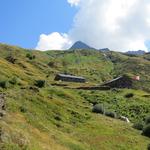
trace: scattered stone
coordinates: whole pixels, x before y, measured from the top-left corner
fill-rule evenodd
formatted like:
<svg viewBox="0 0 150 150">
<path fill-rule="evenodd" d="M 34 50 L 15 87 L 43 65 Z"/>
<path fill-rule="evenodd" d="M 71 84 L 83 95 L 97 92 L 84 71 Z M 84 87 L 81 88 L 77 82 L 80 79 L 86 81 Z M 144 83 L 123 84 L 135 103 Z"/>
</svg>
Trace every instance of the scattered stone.
<svg viewBox="0 0 150 150">
<path fill-rule="evenodd" d="M 6 108 L 5 107 L 5 103 L 4 94 L 0 94 L 0 118 L 1 118 L 6 114 L 5 110 Z"/>
<path fill-rule="evenodd" d="M 34 91 L 35 92 L 39 92 L 39 88 L 35 86 L 30 86 L 29 89 Z"/>
<path fill-rule="evenodd" d="M 4 94 L 0 94 L 0 111 L 5 110 L 5 103 Z"/>
<path fill-rule="evenodd" d="M 128 123 L 130 123 L 130 122 L 128 118 L 124 116 L 120 116 L 119 119 Z"/>
</svg>

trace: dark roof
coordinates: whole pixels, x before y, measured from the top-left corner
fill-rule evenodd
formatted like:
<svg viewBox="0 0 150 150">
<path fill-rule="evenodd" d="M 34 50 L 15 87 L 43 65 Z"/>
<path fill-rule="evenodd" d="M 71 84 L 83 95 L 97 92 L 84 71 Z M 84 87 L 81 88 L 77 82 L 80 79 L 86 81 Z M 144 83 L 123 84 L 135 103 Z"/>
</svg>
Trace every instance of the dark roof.
<svg viewBox="0 0 150 150">
<path fill-rule="evenodd" d="M 124 77 L 122 76 L 120 76 L 112 80 L 105 83 L 103 84 L 107 84 L 118 80 Z"/>
<path fill-rule="evenodd" d="M 76 76 L 65 74 L 56 74 L 61 77 L 72 78 L 85 79 L 84 77 Z"/>
<path fill-rule="evenodd" d="M 112 88 L 131 88 L 133 83 L 132 81 L 132 77 L 131 79 L 130 77 L 126 75 L 121 75 L 123 76 L 120 76 L 114 79 L 103 84 L 101 85 L 104 86 L 108 86 Z"/>
</svg>

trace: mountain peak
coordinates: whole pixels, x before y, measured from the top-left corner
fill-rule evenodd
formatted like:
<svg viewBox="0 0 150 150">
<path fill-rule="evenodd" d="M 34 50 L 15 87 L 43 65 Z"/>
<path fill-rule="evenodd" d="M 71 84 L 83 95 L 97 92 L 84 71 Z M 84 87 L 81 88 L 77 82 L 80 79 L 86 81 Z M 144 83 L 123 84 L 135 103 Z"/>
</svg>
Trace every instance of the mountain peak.
<svg viewBox="0 0 150 150">
<path fill-rule="evenodd" d="M 103 52 L 107 52 L 111 50 L 108 48 L 101 48 L 103 49 L 98 49 Z"/>
<path fill-rule="evenodd" d="M 70 49 L 95 49 L 93 48 L 81 41 L 78 41 L 74 43 Z"/>
</svg>

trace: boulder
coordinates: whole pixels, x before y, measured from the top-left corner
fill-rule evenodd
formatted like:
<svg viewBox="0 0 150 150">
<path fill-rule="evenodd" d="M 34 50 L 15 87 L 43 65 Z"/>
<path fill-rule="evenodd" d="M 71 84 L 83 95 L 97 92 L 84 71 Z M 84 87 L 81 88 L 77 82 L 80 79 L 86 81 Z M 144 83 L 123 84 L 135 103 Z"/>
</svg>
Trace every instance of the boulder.
<svg viewBox="0 0 150 150">
<path fill-rule="evenodd" d="M 0 94 L 0 111 L 5 110 L 5 103 L 4 94 Z"/>
<path fill-rule="evenodd" d="M 0 118 L 1 118 L 6 114 L 5 109 L 5 101 L 4 94 L 0 94 Z"/>
<path fill-rule="evenodd" d="M 124 116 L 120 116 L 119 119 L 128 123 L 130 123 L 130 122 L 128 118 Z"/>
</svg>

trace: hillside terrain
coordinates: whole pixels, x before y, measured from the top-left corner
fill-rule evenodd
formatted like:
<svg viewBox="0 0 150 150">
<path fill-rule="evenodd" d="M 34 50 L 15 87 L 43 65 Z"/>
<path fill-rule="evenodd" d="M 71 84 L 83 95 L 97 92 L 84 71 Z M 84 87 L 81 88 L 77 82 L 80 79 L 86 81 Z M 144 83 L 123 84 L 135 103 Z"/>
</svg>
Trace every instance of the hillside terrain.
<svg viewBox="0 0 150 150">
<path fill-rule="evenodd" d="M 0 120 L 0 149 L 5 150 L 102 150 L 146 150 L 149 143 L 150 145 L 150 138 L 142 135 L 140 131 L 133 128 L 133 124 L 145 121 L 146 117 L 150 115 L 150 75 L 150 54 L 146 54 L 138 56 L 129 56 L 122 53 L 109 51 L 103 52 L 92 49 L 82 49 L 62 51 L 48 51 L 44 52 L 24 49 L 19 47 L 0 44 L 0 100 L 3 94 L 4 95 L 5 105 L 5 115 L 2 114 Z M 123 74 L 127 74 L 131 76 L 140 76 L 140 81 L 136 81 L 132 89 L 89 90 L 80 90 L 76 87 L 87 86 L 94 86 L 99 85 Z M 118 115 L 122 115 L 128 117 L 131 122 L 127 123 L 118 119 L 107 117 L 105 115 L 94 113 L 92 112 L 93 104 L 102 104 L 106 111 L 114 112 Z M 55 81 L 54 82 L 55 74 L 62 73 L 85 77 L 87 79 L 87 83 L 78 83 Z M 128 97 L 129 93 L 133 97 Z"/>
</svg>

